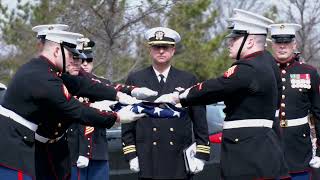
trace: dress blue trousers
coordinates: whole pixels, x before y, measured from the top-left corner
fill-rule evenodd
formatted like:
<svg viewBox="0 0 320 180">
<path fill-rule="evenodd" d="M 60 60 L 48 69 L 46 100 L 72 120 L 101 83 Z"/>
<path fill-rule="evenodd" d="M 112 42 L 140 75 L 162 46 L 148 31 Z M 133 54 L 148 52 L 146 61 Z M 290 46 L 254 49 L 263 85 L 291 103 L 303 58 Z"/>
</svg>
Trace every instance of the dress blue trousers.
<svg viewBox="0 0 320 180">
<path fill-rule="evenodd" d="M 3 180 L 32 180 L 32 177 L 25 174 L 23 172 L 11 169 L 1 166 L 0 167 L 0 179 Z"/>
<path fill-rule="evenodd" d="M 71 175 L 71 180 L 109 180 L 109 165 L 108 161 L 104 160 L 90 160 L 88 166 L 84 168 L 77 168 L 77 166 L 73 166 L 72 168 Z"/>
</svg>

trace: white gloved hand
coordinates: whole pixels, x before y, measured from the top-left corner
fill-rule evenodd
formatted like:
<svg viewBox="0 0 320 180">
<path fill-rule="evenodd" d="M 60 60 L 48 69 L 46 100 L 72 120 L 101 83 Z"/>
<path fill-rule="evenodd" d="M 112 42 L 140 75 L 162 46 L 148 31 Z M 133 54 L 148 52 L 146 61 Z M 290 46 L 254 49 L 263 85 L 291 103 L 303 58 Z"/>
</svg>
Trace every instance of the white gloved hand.
<svg viewBox="0 0 320 180">
<path fill-rule="evenodd" d="M 319 168 L 320 166 L 320 157 L 316 156 L 314 156 L 309 163 L 309 165 L 313 168 Z"/>
<path fill-rule="evenodd" d="M 87 167 L 89 163 L 89 159 L 88 158 L 83 156 L 79 156 L 77 162 L 76 161 L 77 165 L 78 168 L 83 168 Z"/>
<path fill-rule="evenodd" d="M 180 99 L 179 101 L 179 93 L 177 92 L 172 92 L 174 93 L 166 94 L 162 95 L 153 102 L 160 103 L 169 103 L 175 105 L 178 103 L 179 103 Z"/>
<path fill-rule="evenodd" d="M 147 115 L 145 113 L 137 114 L 131 111 L 132 106 L 131 105 L 127 105 L 129 106 L 126 106 L 121 109 L 117 112 L 117 114 L 119 118 L 119 122 L 124 124 L 126 123 L 130 123 Z"/>
<path fill-rule="evenodd" d="M 136 157 L 134 158 L 129 161 L 130 169 L 131 170 L 134 172 L 139 172 L 140 171 L 138 157 Z"/>
<path fill-rule="evenodd" d="M 137 98 L 138 99 L 143 99 L 153 96 L 157 96 L 158 94 L 158 92 L 145 87 L 141 87 L 143 88 L 134 88 L 131 92 L 131 94 L 132 96 Z"/>
<path fill-rule="evenodd" d="M 93 103 L 90 103 L 90 107 L 96 108 L 96 109 L 108 111 L 112 111 L 110 107 L 110 106 L 115 104 L 117 103 L 116 101 L 104 100 L 102 101 L 97 101 Z"/>
<path fill-rule="evenodd" d="M 196 165 L 196 169 L 195 167 L 194 171 L 190 171 L 194 174 L 196 174 L 202 171 L 204 167 L 205 163 L 205 161 L 197 158 L 194 158 L 194 164 Z"/>
<path fill-rule="evenodd" d="M 136 104 L 142 102 L 141 100 L 138 100 L 134 97 L 133 97 L 121 92 L 117 92 L 117 98 L 120 103 L 128 105 L 128 104 L 133 105 L 131 104 Z"/>
<path fill-rule="evenodd" d="M 188 95 L 191 88 L 189 88 L 184 91 L 184 92 L 179 95 L 179 99 L 185 99 Z"/>
</svg>

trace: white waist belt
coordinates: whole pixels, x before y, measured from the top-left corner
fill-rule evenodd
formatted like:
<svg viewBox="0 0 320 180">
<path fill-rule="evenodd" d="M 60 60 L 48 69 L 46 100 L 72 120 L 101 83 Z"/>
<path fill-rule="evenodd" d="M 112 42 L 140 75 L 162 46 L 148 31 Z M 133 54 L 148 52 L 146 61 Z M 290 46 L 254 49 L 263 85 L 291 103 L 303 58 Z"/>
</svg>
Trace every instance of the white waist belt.
<svg viewBox="0 0 320 180">
<path fill-rule="evenodd" d="M 308 123 L 308 116 L 305 117 L 296 119 L 282 120 L 280 120 L 280 123 L 281 127 L 289 127 L 303 125 L 307 123 Z"/>
<path fill-rule="evenodd" d="M 12 111 L 8 109 L 7 109 L 0 105 L 0 114 L 7 117 L 20 124 L 26 127 L 35 132 L 37 129 L 38 127 L 39 126 L 25 119 L 19 115 Z"/>
<path fill-rule="evenodd" d="M 63 135 L 59 137 L 54 139 L 50 139 L 42 136 L 36 133 L 35 134 L 35 139 L 39 141 L 39 142 L 46 143 L 53 143 L 59 141 L 64 135 L 63 133 Z"/>
<path fill-rule="evenodd" d="M 262 119 L 248 119 L 244 120 L 241 120 L 225 121 L 223 127 L 223 129 L 243 128 L 250 127 L 265 127 L 272 128 L 273 122 L 272 120 Z"/>
<path fill-rule="evenodd" d="M 29 121 L 12 111 L 0 105 L 0 114 L 7 117 L 20 124 L 26 127 L 34 132 L 36 132 L 38 125 L 35 124 Z M 35 133 L 35 139 L 43 143 L 52 143 L 57 141 L 63 137 L 63 134 L 62 136 L 55 139 L 49 139 Z"/>
</svg>

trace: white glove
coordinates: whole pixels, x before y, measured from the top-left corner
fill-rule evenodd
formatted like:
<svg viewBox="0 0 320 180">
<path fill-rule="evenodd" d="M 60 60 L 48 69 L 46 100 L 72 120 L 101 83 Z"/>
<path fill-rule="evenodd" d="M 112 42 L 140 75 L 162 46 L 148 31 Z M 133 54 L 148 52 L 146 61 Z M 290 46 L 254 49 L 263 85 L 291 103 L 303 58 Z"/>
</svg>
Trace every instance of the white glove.
<svg viewBox="0 0 320 180">
<path fill-rule="evenodd" d="M 191 88 L 189 88 L 184 91 L 184 92 L 179 95 L 179 99 L 185 99 L 188 95 Z"/>
<path fill-rule="evenodd" d="M 89 159 L 88 158 L 83 156 L 79 156 L 77 162 L 76 161 L 77 165 L 78 168 L 83 168 L 87 167 L 89 163 Z"/>
<path fill-rule="evenodd" d="M 158 92 L 145 87 L 141 87 L 143 88 L 134 88 L 131 92 L 131 94 L 132 96 L 137 98 L 138 99 L 143 99 L 153 96 L 157 96 L 158 94 Z"/>
<path fill-rule="evenodd" d="M 127 106 L 121 109 L 117 112 L 117 114 L 119 118 L 119 122 L 124 124 L 126 123 L 130 123 L 147 115 L 145 113 L 137 114 L 131 111 L 132 106 L 131 105 L 127 105 Z"/>
<path fill-rule="evenodd" d="M 134 97 L 133 97 L 121 92 L 117 92 L 117 98 L 120 103 L 128 105 L 128 104 L 133 105 L 131 104 L 136 104 L 142 102 L 141 100 L 138 100 Z"/>
<path fill-rule="evenodd" d="M 172 92 L 174 93 L 166 94 L 162 95 L 153 102 L 160 103 L 169 103 L 175 105 L 178 103 L 179 103 L 180 99 L 179 101 L 179 93 L 177 92 Z"/>
<path fill-rule="evenodd" d="M 190 171 L 194 174 L 196 174 L 202 171 L 204 167 L 205 163 L 205 161 L 197 158 L 194 158 L 194 163 L 196 167 L 194 170 L 195 171 Z"/>
<path fill-rule="evenodd" d="M 319 168 L 320 166 L 320 157 L 316 156 L 314 156 L 309 163 L 309 165 L 313 168 Z"/>
<path fill-rule="evenodd" d="M 135 172 L 139 172 L 140 171 L 138 157 L 136 157 L 134 158 L 129 161 L 130 169 L 131 171 Z"/>
<path fill-rule="evenodd" d="M 93 103 L 90 103 L 90 107 L 96 108 L 96 109 L 108 111 L 112 111 L 110 107 L 110 106 L 115 104 L 118 102 L 114 101 L 105 100 L 101 101 L 97 101 Z"/>
</svg>

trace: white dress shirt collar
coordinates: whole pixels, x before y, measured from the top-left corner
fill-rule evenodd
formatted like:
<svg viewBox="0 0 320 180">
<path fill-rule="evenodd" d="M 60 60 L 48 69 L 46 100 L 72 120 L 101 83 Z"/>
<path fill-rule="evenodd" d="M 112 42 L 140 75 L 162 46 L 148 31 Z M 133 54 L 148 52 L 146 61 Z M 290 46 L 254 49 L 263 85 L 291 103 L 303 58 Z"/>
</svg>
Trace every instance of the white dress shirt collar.
<svg viewBox="0 0 320 180">
<path fill-rule="evenodd" d="M 170 70 L 171 66 L 170 66 L 161 73 L 159 72 L 153 67 L 154 72 L 155 72 L 159 82 L 160 82 L 161 79 L 159 75 L 162 74 L 164 77 L 164 82 L 166 82 L 168 75 L 168 74 Z"/>
</svg>

